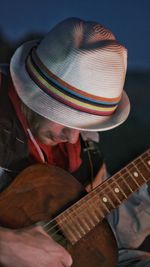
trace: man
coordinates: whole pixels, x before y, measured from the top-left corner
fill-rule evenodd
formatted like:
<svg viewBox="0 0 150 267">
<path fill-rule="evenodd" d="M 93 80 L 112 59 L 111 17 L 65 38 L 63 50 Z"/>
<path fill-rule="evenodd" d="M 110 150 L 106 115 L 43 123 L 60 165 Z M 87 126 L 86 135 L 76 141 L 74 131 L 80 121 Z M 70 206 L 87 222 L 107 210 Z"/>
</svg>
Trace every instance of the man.
<svg viewBox="0 0 150 267">
<path fill-rule="evenodd" d="M 129 114 L 130 106 L 128 98 L 123 88 L 126 73 L 127 59 L 127 51 L 122 45 L 118 43 L 111 32 L 97 23 L 85 21 L 74 18 L 70 18 L 59 23 L 40 41 L 27 42 L 17 49 L 10 62 L 10 74 L 1 76 L 0 135 L 0 142 L 1 156 L 0 161 L 1 191 L 5 189 L 21 170 L 30 165 L 37 162 L 58 166 L 73 174 L 89 191 L 100 183 L 106 174 L 102 156 L 95 142 L 99 140 L 97 132 L 112 129 L 125 121 Z M 9 267 L 18 266 L 26 267 L 51 266 L 56 267 L 71 266 L 72 260 L 68 252 L 58 244 L 38 225 L 25 229 L 13 230 L 0 228 L 0 265 Z M 109 221 L 115 229 L 114 219 L 116 215 L 111 215 Z"/>
</svg>

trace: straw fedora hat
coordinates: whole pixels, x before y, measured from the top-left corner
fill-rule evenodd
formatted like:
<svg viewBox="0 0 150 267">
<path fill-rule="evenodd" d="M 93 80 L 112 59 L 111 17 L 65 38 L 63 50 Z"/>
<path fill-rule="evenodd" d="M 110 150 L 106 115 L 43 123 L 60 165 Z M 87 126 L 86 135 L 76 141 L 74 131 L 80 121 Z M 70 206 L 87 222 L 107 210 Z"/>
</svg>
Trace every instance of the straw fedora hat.
<svg viewBox="0 0 150 267">
<path fill-rule="evenodd" d="M 130 107 L 129 100 L 123 89 L 125 79 L 127 62 L 127 52 L 124 46 L 118 43 L 113 35 L 110 31 L 99 24 L 94 22 L 86 21 L 76 18 L 69 18 L 57 24 L 41 41 L 38 40 L 27 42 L 20 46 L 13 55 L 10 64 L 10 69 L 13 82 L 16 91 L 21 100 L 33 111 L 50 120 L 75 129 L 93 131 L 102 131 L 114 128 L 124 122 L 129 113 Z"/>
</svg>

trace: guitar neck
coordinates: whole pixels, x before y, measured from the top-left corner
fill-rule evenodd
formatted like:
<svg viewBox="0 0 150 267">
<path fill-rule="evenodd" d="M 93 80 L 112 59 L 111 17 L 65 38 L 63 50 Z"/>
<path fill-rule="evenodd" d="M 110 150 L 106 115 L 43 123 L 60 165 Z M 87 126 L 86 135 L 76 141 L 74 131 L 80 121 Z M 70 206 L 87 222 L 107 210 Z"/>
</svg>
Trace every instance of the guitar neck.
<svg viewBox="0 0 150 267">
<path fill-rule="evenodd" d="M 70 241 L 73 244 L 77 242 L 81 238 L 85 235 L 91 230 L 109 214 L 112 210 L 116 208 L 124 201 L 134 192 L 136 191 L 145 183 L 150 179 L 150 149 L 149 149 L 130 163 L 120 171 L 104 182 L 99 186 L 62 213 L 56 218 L 56 220 L 59 226 L 63 231 L 65 235 Z"/>
</svg>

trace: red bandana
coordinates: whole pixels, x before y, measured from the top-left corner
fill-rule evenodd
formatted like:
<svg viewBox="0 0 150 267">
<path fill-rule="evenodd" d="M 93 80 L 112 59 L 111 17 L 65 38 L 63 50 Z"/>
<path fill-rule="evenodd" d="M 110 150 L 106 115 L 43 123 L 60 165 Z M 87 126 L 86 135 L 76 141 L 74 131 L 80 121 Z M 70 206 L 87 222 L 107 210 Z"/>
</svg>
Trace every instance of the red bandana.
<svg viewBox="0 0 150 267">
<path fill-rule="evenodd" d="M 73 172 L 77 170 L 81 164 L 80 152 L 81 152 L 80 140 L 79 138 L 76 144 L 71 144 L 67 142 L 65 143 L 61 143 L 55 146 L 47 146 L 41 143 L 36 139 L 34 138 L 36 142 L 42 151 L 44 155 L 45 161 L 46 163 L 58 166 L 70 172 Z M 19 119 L 28 138 L 28 147 L 32 163 L 39 162 L 43 162 L 33 142 L 29 136 L 27 129 L 29 129 L 28 124 L 24 115 L 21 110 L 21 102 L 14 88 L 12 83 L 11 82 L 9 89 L 9 93 L 8 93 L 11 100 L 15 109 L 17 115 Z"/>
</svg>

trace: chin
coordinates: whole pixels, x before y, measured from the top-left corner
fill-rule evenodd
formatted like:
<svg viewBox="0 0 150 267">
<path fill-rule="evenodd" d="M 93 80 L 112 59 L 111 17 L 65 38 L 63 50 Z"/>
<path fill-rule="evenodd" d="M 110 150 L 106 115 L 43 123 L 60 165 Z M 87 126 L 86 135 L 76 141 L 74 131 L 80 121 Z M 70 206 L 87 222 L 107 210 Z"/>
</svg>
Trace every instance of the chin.
<svg viewBox="0 0 150 267">
<path fill-rule="evenodd" d="M 49 142 L 41 142 L 44 144 L 48 146 L 55 146 L 59 144 L 58 142 L 51 141 Z"/>
</svg>

